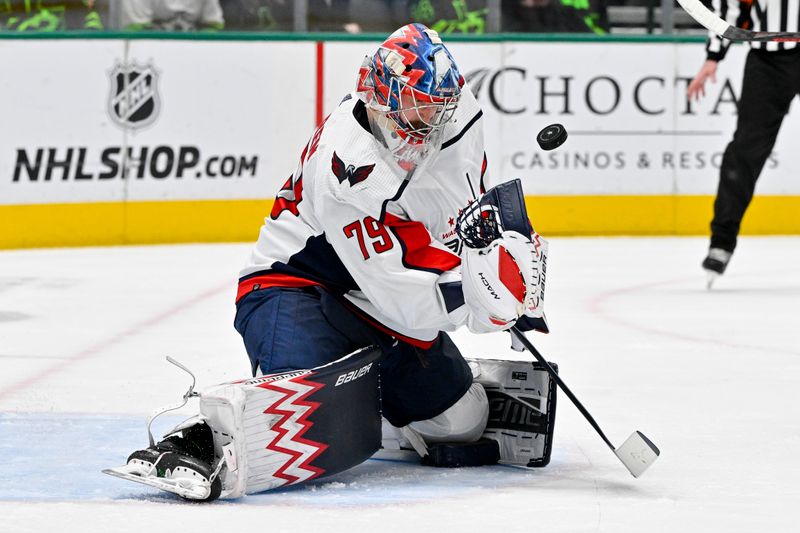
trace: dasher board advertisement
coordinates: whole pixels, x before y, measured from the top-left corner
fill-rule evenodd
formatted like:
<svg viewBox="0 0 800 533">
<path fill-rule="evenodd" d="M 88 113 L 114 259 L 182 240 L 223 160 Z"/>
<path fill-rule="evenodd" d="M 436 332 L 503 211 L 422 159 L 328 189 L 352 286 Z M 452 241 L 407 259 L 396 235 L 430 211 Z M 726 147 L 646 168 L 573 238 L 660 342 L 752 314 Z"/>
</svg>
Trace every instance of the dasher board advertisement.
<svg viewBox="0 0 800 533">
<path fill-rule="evenodd" d="M 0 41 L 3 71 L 0 81 L 0 204 L 19 204 L 264 198 L 273 196 L 275 189 L 291 174 L 313 123 L 315 90 L 313 43 L 301 42 L 172 41 L 166 40 L 17 41 Z"/>
<path fill-rule="evenodd" d="M 454 43 L 447 45 L 485 113 L 485 132 L 490 171 L 522 179 L 527 195 L 714 195 L 722 157 L 735 129 L 746 47 L 734 45 L 718 70 L 717 82 L 706 84 L 706 97 L 697 103 L 686 100 L 686 87 L 706 58 L 700 43 L 526 42 L 484 43 Z M 800 112 L 795 104 L 784 121 L 778 140 L 760 179 L 758 193 L 800 195 L 797 171 L 800 166 L 800 152 L 794 148 L 800 132 Z M 326 44 L 326 109 L 331 109 L 345 91 L 352 90 L 353 81 L 340 73 L 355 71 L 370 47 L 362 43 L 335 42 Z M 537 132 L 552 122 L 565 125 L 570 137 L 560 149 L 544 153 L 535 142 Z"/>
</svg>

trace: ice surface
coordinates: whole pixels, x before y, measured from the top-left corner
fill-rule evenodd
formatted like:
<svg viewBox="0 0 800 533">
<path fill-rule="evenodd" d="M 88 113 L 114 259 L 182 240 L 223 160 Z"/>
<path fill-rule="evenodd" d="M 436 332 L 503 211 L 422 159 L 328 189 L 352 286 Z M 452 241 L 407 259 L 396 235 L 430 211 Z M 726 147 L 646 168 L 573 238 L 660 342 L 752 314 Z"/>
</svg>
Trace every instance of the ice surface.
<svg viewBox="0 0 800 533">
<path fill-rule="evenodd" d="M 552 334 L 532 338 L 618 447 L 637 428 L 661 448 L 661 458 L 639 480 L 634 480 L 564 396 L 560 395 L 552 463 L 544 469 L 530 470 L 499 466 L 473 469 L 432 469 L 401 462 L 371 460 L 347 472 L 311 485 L 208 505 L 189 505 L 171 496 L 100 474 L 100 468 L 122 464 L 130 450 L 146 444 L 145 417 L 156 407 L 176 401 L 189 385 L 189 378 L 163 359 L 169 354 L 194 370 L 200 387 L 248 375 L 248 362 L 232 323 L 237 272 L 249 251 L 249 245 L 200 245 L 9 251 L 0 254 L 0 531 L 244 531 L 430 531 L 555 532 L 796 531 L 800 522 L 800 394 L 800 333 L 797 310 L 800 303 L 800 237 L 743 238 L 728 270 L 709 293 L 699 264 L 706 250 L 705 238 L 608 239 L 552 239 L 546 305 Z M 466 356 L 511 355 L 507 334 L 474 336 L 460 332 L 454 337 Z M 159 422 L 165 431 L 173 418 Z"/>
</svg>

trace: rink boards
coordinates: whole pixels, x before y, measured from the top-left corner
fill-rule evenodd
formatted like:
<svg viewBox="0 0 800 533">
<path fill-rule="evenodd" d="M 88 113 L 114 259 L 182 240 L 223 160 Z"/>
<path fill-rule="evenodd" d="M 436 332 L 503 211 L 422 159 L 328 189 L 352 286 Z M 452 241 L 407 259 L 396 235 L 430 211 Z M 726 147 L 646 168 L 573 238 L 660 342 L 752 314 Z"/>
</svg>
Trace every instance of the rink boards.
<svg viewBox="0 0 800 533">
<path fill-rule="evenodd" d="M 0 82 L 0 248 L 94 244 L 253 241 L 276 192 L 294 170 L 301 150 L 316 123 L 352 88 L 362 57 L 376 46 L 374 41 L 99 39 L 1 39 L 0 52 L 4 67 Z M 533 222 L 541 233 L 552 235 L 679 235 L 707 233 L 721 155 L 734 130 L 745 48 L 736 46 L 720 66 L 718 80 L 702 102 L 686 102 L 685 88 L 705 57 L 700 42 L 514 42 L 453 42 L 450 48 L 484 110 L 489 171 L 496 175 L 522 178 Z M 759 183 L 758 195 L 746 217 L 744 234 L 800 234 L 800 220 L 790 215 L 800 207 L 800 155 L 791 142 L 800 136 L 798 111 L 792 109 Z M 555 152 L 542 152 L 533 139 L 540 128 L 556 121 L 565 125 L 571 138 Z"/>
</svg>

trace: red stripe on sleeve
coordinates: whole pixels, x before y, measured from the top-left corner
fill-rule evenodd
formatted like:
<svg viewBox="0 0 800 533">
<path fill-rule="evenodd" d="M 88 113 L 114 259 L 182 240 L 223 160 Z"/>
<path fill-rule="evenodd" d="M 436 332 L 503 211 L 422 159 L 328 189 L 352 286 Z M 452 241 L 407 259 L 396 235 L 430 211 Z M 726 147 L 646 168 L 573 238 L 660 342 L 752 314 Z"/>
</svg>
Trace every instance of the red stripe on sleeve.
<svg viewBox="0 0 800 533">
<path fill-rule="evenodd" d="M 429 233 L 421 222 L 404 220 L 387 212 L 384 218 L 384 224 L 391 229 L 400 242 L 403 249 L 403 264 L 408 268 L 429 271 L 439 274 L 452 269 L 460 264 L 460 258 L 451 252 L 431 246 L 432 241 Z"/>
</svg>

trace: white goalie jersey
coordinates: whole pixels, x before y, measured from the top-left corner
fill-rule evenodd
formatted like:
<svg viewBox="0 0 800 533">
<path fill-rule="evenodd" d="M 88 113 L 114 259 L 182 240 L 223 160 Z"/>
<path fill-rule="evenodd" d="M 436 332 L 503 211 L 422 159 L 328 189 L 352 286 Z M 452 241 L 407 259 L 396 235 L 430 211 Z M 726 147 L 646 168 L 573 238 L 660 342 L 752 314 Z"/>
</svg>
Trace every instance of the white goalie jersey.
<svg viewBox="0 0 800 533">
<path fill-rule="evenodd" d="M 431 345 L 440 330 L 455 330 L 469 319 L 460 285 L 460 241 L 454 227 L 461 210 L 494 184 L 488 182 L 482 127 L 482 112 L 470 91 L 464 91 L 453 119 L 444 128 L 441 149 L 409 180 L 386 149 L 370 134 L 364 103 L 351 94 L 316 130 L 303 151 L 297 169 L 280 190 L 246 267 L 241 271 L 237 301 L 250 292 L 269 287 L 299 287 L 317 285 L 343 298 L 352 310 L 379 329 L 405 341 L 425 348 Z"/>
</svg>

